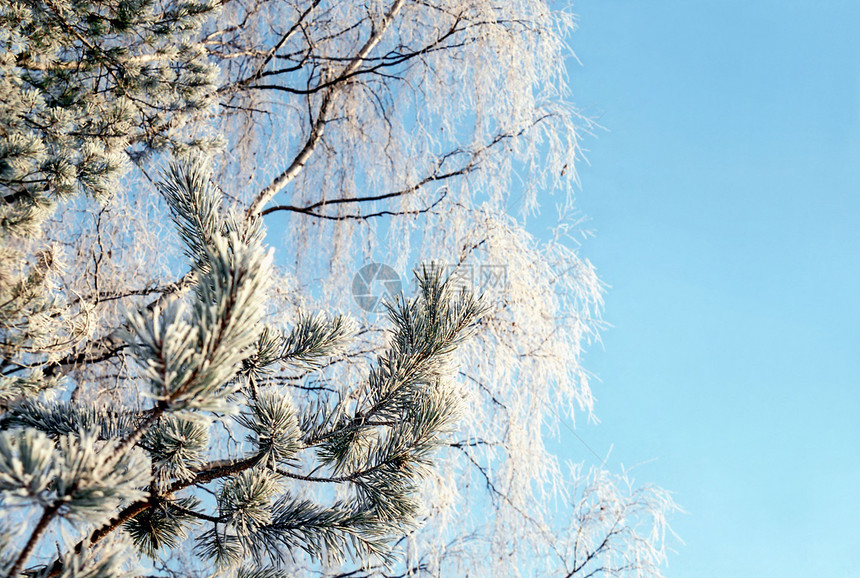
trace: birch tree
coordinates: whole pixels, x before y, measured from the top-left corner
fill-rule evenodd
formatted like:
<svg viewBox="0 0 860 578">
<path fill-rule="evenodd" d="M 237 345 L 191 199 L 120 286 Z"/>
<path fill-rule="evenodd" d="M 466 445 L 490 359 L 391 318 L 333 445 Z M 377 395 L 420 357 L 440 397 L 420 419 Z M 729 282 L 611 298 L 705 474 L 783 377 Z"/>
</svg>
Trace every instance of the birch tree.
<svg viewBox="0 0 860 578">
<path fill-rule="evenodd" d="M 141 359 L 146 323 L 195 298 L 213 235 L 198 237 L 178 228 L 190 256 L 190 270 L 167 247 L 166 217 L 177 214 L 176 173 L 160 191 L 155 187 L 165 156 L 210 155 L 216 176 L 197 183 L 228 218 L 237 240 L 264 221 L 279 252 L 265 311 L 271 325 L 297 319 L 294 331 L 258 335 L 258 349 L 226 383 L 244 381 L 249 409 L 239 421 L 218 420 L 210 445 L 236 456 L 254 422 L 258 383 L 292 392 L 293 403 L 325 421 L 333 398 L 361 404 L 354 383 L 369 383 L 390 351 L 393 335 L 379 330 L 379 316 L 358 307 L 350 291 L 357 272 L 368 262 L 384 263 L 402 274 L 424 260 L 440 262 L 451 277 L 484 292 L 487 309 L 473 339 L 442 355 L 453 360 L 461 418 L 441 420 L 457 434 L 433 440 L 435 469 L 423 470 L 426 480 L 403 490 L 413 498 L 408 524 L 383 531 L 389 550 L 345 550 L 326 540 L 315 542 L 328 555 L 304 558 L 295 544 L 270 562 L 291 573 L 348 574 L 659 576 L 665 559 L 666 515 L 676 508 L 666 492 L 596 468 L 565 468 L 544 444 L 563 420 L 590 419 L 594 404 L 580 354 L 599 334 L 602 287 L 591 264 L 579 255 L 577 217 L 573 203 L 580 135 L 592 128 L 570 103 L 565 68 L 574 20 L 567 7 L 540 0 L 374 0 L 362 2 L 232 0 L 228 2 L 24 2 L 3 7 L 4 148 L 0 152 L 5 228 L 4 289 L 14 307 L 5 322 L 3 402 L 7 411 L 43 390 L 65 388 L 73 402 L 130 404 L 140 386 L 133 359 Z M 147 542 L 139 528 L 124 530 L 167 576 L 184 568 L 163 562 L 171 549 L 188 553 L 184 571 L 192 574 L 197 553 L 229 564 L 233 550 L 257 557 L 261 542 L 240 537 L 280 510 L 267 508 L 239 521 L 221 502 L 234 491 L 226 483 L 216 498 L 219 510 L 188 530 L 201 545 L 191 553 L 180 544 L 180 532 Z M 292 454 L 274 450 L 266 478 L 242 479 L 270 499 L 287 483 L 293 495 L 328 503 L 376 495 L 359 473 L 374 466 L 369 454 L 335 457 L 320 450 L 328 477 L 308 473 L 316 466 L 305 460 L 286 482 L 278 460 Z M 290 349 L 315 332 L 341 334 L 305 311 L 351 310 L 359 320 L 355 340 L 306 358 L 304 354 L 256 369 L 253 359 L 270 359 L 267 347 Z M 202 456 L 180 452 L 171 458 L 149 452 L 149 459 L 173 464 L 153 479 L 163 488 L 194 475 Z M 162 416 L 130 446 L 194 435 L 197 422 Z M 559 211 L 559 224 L 546 240 L 536 240 L 524 225 L 551 196 Z M 200 504 L 175 502 L 148 510 L 149 522 L 183 525 Z M 312 422 L 301 422 L 298 446 L 313 447 Z M 416 288 L 426 303 L 429 280 Z"/>
</svg>

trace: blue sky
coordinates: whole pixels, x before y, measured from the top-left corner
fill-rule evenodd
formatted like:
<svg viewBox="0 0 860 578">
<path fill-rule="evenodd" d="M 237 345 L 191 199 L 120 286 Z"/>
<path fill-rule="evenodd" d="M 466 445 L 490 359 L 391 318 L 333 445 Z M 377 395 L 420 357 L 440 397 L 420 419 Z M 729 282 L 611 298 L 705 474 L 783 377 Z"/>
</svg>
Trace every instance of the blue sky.
<svg viewBox="0 0 860 578">
<path fill-rule="evenodd" d="M 666 571 L 670 578 L 860 576 L 860 227 L 860 2 L 823 0 L 816 2 L 756 0 L 581 0 L 574 5 L 580 28 L 570 41 L 582 65 L 571 62 L 569 71 L 576 104 L 608 129 L 585 141 L 591 166 L 579 165 L 582 187 L 577 203 L 596 235 L 582 245 L 582 254 L 594 262 L 609 289 L 604 317 L 613 326 L 584 361 L 602 382 L 596 384 L 598 426 L 579 426 L 578 433 L 601 455 L 614 445 L 609 464 L 627 466 L 657 458 L 633 471 L 636 479 L 670 488 L 687 513 L 675 517 L 673 526 L 684 540 Z M 594 457 L 572 436 L 564 439 L 566 458 L 593 463 Z"/>
</svg>

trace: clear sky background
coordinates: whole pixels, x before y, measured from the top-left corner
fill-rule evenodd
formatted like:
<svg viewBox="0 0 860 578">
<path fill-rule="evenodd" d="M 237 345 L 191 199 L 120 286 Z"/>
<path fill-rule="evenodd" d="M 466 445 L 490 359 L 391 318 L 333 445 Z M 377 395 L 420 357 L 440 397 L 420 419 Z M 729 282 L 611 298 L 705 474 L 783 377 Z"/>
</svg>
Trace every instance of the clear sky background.
<svg viewBox="0 0 860 578">
<path fill-rule="evenodd" d="M 678 578 L 743 577 L 860 577 L 860 194 L 860 0 L 828 0 L 579 0 L 574 6 L 581 27 L 570 41 L 581 63 L 568 66 L 576 104 L 608 130 L 584 141 L 591 166 L 579 165 L 583 188 L 577 202 L 596 235 L 581 247 L 611 288 L 606 297 L 605 319 L 614 326 L 584 360 L 602 382 L 596 384 L 598 426 L 579 425 L 577 433 L 601 455 L 613 444 L 610 467 L 657 459 L 634 470 L 635 479 L 669 488 L 687 513 L 675 516 L 673 526 L 686 542 L 671 559 L 666 576 Z M 592 463 L 596 461 L 575 437 L 563 439 L 565 458 Z"/>
</svg>

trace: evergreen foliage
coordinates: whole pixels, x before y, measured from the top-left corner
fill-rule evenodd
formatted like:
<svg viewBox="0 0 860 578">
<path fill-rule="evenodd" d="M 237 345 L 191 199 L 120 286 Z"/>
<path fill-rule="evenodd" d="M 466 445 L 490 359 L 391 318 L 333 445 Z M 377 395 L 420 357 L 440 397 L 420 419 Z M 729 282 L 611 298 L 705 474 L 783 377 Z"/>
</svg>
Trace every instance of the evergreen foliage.
<svg viewBox="0 0 860 578">
<path fill-rule="evenodd" d="M 118 413 L 68 402 L 47 402 L 29 395 L 8 405 L 0 438 L 0 505 L 20 505 L 42 511 L 40 521 L 6 564 L 8 574 L 15 577 L 54 518 L 76 522 L 94 543 L 123 526 L 138 548 L 150 555 L 179 545 L 194 524 L 208 527 L 197 534 L 197 550 L 218 565 L 234 567 L 244 560 L 279 563 L 302 549 L 317 560 L 342 560 L 347 556 L 386 558 L 388 545 L 415 519 L 414 488 L 455 411 L 446 360 L 471 331 L 483 308 L 469 293 L 453 293 L 437 270 L 428 267 L 419 274 L 420 296 L 391 305 L 392 341 L 365 382 L 355 389 L 353 399 L 333 400 L 332 412 L 307 412 L 301 417 L 283 388 L 266 382 L 266 369 L 277 363 L 309 368 L 338 351 L 348 337 L 350 324 L 345 318 L 303 317 L 286 336 L 274 329 L 263 330 L 262 316 L 271 257 L 261 246 L 262 230 L 254 223 L 243 239 L 216 207 L 217 194 L 201 164 L 171 166 L 162 189 L 187 248 L 196 281 L 191 303 L 178 299 L 161 311 L 131 312 L 126 340 L 139 368 L 132 377 L 148 401 Z M 351 485 L 351 496 L 328 505 L 294 497 L 283 485 L 289 478 L 306 479 L 296 455 L 314 453 L 332 475 L 315 480 Z M 234 414 L 233 421 L 248 433 L 250 449 L 213 460 L 208 431 L 227 414 Z M 194 490 L 211 485 L 218 487 L 216 512 L 206 514 Z M 49 574 L 83 566 L 74 556 L 48 567 Z M 100 555 L 115 561 L 111 550 Z"/>
<path fill-rule="evenodd" d="M 128 146 L 137 154 L 144 154 L 152 148 L 185 150 L 190 144 L 178 134 L 185 119 L 208 109 L 217 71 L 199 45 L 191 42 L 192 35 L 218 8 L 214 0 L 160 3 L 153 0 L 73 1 L 65 0 L 27 0 L 0 5 L 0 48 L 0 114 L 4 129 L 0 134 L 0 193 L 4 201 L 0 208 L 0 235 L 32 234 L 56 199 L 75 193 L 104 196 L 116 185 L 128 161 Z"/>
</svg>

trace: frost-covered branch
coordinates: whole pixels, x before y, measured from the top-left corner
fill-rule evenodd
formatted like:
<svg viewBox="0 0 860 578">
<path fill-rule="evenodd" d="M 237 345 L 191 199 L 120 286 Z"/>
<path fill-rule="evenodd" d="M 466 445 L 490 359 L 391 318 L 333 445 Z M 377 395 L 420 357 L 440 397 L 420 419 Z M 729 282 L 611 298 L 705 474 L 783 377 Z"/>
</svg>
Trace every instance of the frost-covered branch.
<svg viewBox="0 0 860 578">
<path fill-rule="evenodd" d="M 367 42 L 359 49 L 354 60 L 341 71 L 333 74 L 333 79 L 323 82 L 326 86 L 316 118 L 313 122 L 309 138 L 299 153 L 282 173 L 270 184 L 256 195 L 246 214 L 251 216 L 260 214 L 264 206 L 293 179 L 298 175 L 322 137 L 329 109 L 338 92 L 355 72 L 361 64 L 362 59 L 366 58 L 381 40 L 394 18 L 403 6 L 405 0 L 395 0 L 379 24 L 374 30 Z"/>
</svg>

